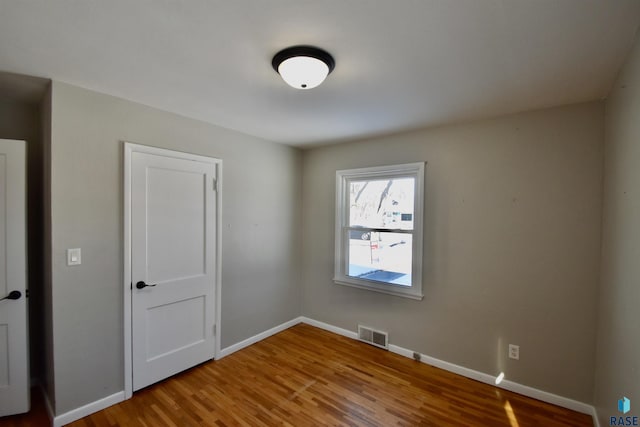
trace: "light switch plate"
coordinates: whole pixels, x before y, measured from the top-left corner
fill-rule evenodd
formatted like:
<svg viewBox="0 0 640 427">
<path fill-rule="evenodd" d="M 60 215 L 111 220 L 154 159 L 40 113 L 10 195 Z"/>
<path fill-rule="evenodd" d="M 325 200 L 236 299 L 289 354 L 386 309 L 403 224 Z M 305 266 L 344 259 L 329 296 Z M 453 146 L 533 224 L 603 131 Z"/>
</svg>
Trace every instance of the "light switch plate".
<svg viewBox="0 0 640 427">
<path fill-rule="evenodd" d="M 79 248 L 76 248 L 72 249 L 67 249 L 67 265 L 69 266 L 80 265 L 81 263 L 81 249 Z"/>
</svg>

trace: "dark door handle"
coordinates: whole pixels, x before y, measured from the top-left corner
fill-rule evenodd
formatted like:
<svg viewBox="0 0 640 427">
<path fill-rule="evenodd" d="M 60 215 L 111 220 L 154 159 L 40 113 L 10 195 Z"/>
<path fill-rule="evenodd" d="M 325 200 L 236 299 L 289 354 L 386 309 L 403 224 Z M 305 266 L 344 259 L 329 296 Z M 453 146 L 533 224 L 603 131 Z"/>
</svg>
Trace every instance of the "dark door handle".
<svg viewBox="0 0 640 427">
<path fill-rule="evenodd" d="M 143 281 L 140 281 L 136 283 L 136 288 L 138 289 L 142 289 L 146 287 L 154 287 L 157 285 L 155 284 L 147 284 Z"/>
<path fill-rule="evenodd" d="M 0 301 L 5 300 L 16 300 L 20 299 L 22 295 L 20 291 L 14 291 L 16 290 L 12 291 L 6 296 L 2 298 L 0 298 Z"/>
</svg>

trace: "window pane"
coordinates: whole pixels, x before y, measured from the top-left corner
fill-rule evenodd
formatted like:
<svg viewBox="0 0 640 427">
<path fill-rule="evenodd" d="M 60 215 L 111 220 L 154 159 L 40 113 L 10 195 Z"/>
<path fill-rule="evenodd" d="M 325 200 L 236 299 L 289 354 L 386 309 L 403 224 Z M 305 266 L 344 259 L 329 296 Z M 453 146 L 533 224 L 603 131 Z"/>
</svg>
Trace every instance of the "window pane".
<svg viewBox="0 0 640 427">
<path fill-rule="evenodd" d="M 414 212 L 414 194 L 415 180 L 412 176 L 408 178 L 398 178 L 374 180 L 353 180 L 349 182 L 349 225 L 358 227 L 403 229 L 412 231 L 414 224 L 413 220 Z"/>
<path fill-rule="evenodd" d="M 363 232 L 351 229 L 349 233 L 349 255 L 348 276 L 363 279 L 404 286 L 411 286 L 412 251 L 412 235 L 403 233 L 373 232 Z"/>
</svg>

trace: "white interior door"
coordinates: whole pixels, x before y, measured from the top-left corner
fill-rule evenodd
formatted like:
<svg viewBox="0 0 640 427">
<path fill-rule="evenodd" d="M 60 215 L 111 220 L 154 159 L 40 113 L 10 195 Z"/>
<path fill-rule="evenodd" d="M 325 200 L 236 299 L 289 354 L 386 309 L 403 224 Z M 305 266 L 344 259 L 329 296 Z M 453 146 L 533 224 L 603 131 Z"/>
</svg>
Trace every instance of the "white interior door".
<svg viewBox="0 0 640 427">
<path fill-rule="evenodd" d="M 26 188 L 25 141 L 0 140 L 0 300 L 0 354 L 0 416 L 27 412 L 30 406 L 29 389 L 29 366 L 27 331 L 26 266 L 26 229 L 25 225 L 26 205 L 25 194 Z"/>
<path fill-rule="evenodd" d="M 215 160 L 198 156 L 191 159 L 184 158 L 184 154 L 156 149 L 153 153 L 135 152 L 131 153 L 131 240 L 132 352 L 133 390 L 140 389 L 214 357 L 215 345 L 214 337 L 216 265 L 216 191 L 217 165 Z"/>
</svg>

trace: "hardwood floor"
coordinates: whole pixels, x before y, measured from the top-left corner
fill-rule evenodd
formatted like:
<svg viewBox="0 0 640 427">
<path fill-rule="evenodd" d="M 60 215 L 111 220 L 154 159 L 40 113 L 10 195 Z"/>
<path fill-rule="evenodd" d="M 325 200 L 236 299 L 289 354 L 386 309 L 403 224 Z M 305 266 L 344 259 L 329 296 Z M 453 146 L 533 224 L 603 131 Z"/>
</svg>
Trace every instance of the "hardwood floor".
<svg viewBox="0 0 640 427">
<path fill-rule="evenodd" d="M 221 360 L 206 363 L 135 393 L 133 398 L 71 424 L 76 427 L 139 426 L 213 427 L 238 426 L 503 426 L 511 427 L 542 426 L 593 426 L 591 417 L 480 383 L 304 324 L 300 324 Z M 9 421 L 8 427 L 30 426 L 35 424 L 13 424 Z"/>
<path fill-rule="evenodd" d="M 0 427 L 45 427 L 50 425 L 50 420 L 48 416 L 41 391 L 37 388 L 31 388 L 31 411 L 26 414 L 17 415 L 6 417 L 0 417 Z"/>
</svg>

